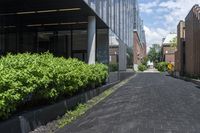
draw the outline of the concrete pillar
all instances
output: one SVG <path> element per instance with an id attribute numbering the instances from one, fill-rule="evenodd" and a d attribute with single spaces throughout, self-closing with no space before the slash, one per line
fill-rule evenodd
<path id="1" fill-rule="evenodd" d="M 96 52 L 96 20 L 95 16 L 89 16 L 88 19 L 88 52 L 87 50 L 88 54 L 88 64 L 95 64 Z"/>
<path id="2" fill-rule="evenodd" d="M 127 48 L 125 44 L 121 43 L 120 45 L 119 43 L 119 71 L 126 71 L 127 65 Z"/>

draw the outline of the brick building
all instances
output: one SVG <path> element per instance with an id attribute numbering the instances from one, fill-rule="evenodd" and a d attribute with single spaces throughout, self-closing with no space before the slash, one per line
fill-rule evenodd
<path id="1" fill-rule="evenodd" d="M 200 7 L 197 5 L 195 5 L 187 16 L 185 20 L 186 28 L 185 38 L 186 44 L 185 49 L 186 49 L 185 53 L 186 59 L 185 73 L 189 75 L 200 75 L 200 36 L 199 38 L 200 32 Z"/>
<path id="2" fill-rule="evenodd" d="M 171 44 L 174 38 L 176 38 L 177 35 L 173 33 L 170 33 L 170 35 L 169 33 L 165 39 L 163 39 L 162 48 L 162 60 L 169 63 L 175 64 L 175 54 L 176 48 L 171 46 Z"/>
<path id="3" fill-rule="evenodd" d="M 143 20 L 141 19 L 140 14 L 138 2 L 136 4 L 135 2 L 134 13 L 134 24 L 133 41 L 133 58 L 134 70 L 137 70 L 138 69 L 138 65 L 142 64 L 141 63 L 142 58 L 146 56 L 146 38 L 143 24 Z"/>
<path id="4" fill-rule="evenodd" d="M 178 75 L 182 75 L 184 74 L 185 66 L 185 23 L 184 21 L 180 21 L 177 27 L 177 50 L 175 56 L 175 69 L 178 73 Z"/>
<path id="5" fill-rule="evenodd" d="M 190 76 L 200 76 L 200 36 L 199 38 L 200 32 L 200 9 L 199 5 L 195 5 L 191 10 L 185 19 L 185 28 L 184 26 L 184 22 L 180 22 L 178 26 L 178 49 L 176 59 L 176 61 L 178 65 L 176 68 L 176 71 L 183 75 L 184 74 Z"/>
<path id="6" fill-rule="evenodd" d="M 134 56 L 134 66 L 136 70 L 137 68 L 137 66 L 141 64 L 142 59 L 146 56 L 146 44 L 141 42 L 140 38 L 137 31 L 134 31 L 134 49 L 133 47 L 134 53 L 133 51 L 134 55 L 133 58 Z"/>

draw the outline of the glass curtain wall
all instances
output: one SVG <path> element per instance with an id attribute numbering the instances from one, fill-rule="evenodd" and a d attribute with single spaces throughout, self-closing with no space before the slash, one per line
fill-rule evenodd
<path id="1" fill-rule="evenodd" d="M 133 28 L 136 32 L 137 31 L 138 34 L 141 42 L 144 44 L 146 44 L 146 38 L 144 28 L 143 21 L 140 16 L 140 14 L 138 2 L 137 0 L 134 0 L 134 24 Z"/>
<path id="2" fill-rule="evenodd" d="M 134 1 L 136 0 L 84 0 L 99 16 L 99 17 L 103 19 L 104 22 L 108 24 L 110 28 L 123 42 L 129 46 L 132 46 L 133 40 L 133 33 L 134 15 Z"/>
<path id="3" fill-rule="evenodd" d="M 96 47 L 97 45 L 96 50 L 96 61 L 101 63 L 108 64 L 109 64 L 109 30 L 107 29 L 97 29 L 97 42 Z"/>
<path id="4" fill-rule="evenodd" d="M 56 56 L 62 56 L 68 58 L 70 57 L 79 59 L 80 60 L 87 62 L 87 49 L 88 41 L 87 43 L 88 37 L 87 31 L 86 29 L 74 30 L 56 30 L 51 30 L 50 26 L 49 28 L 45 27 L 49 30 L 38 30 L 44 28 L 40 27 L 32 29 L 24 28 L 19 31 L 18 31 L 16 27 L 10 28 L 5 28 L 5 27 L 1 29 L 0 38 L 0 56 L 9 53 L 25 53 L 23 52 L 40 53 L 46 52 L 48 51 L 52 53 Z M 107 64 L 109 63 L 109 55 L 108 51 L 109 47 L 109 33 L 108 29 L 97 29 L 96 60 L 97 62 Z"/>
<path id="5" fill-rule="evenodd" d="M 67 58 L 72 56 L 71 55 L 71 54 L 69 46 L 71 45 L 71 41 L 70 36 L 71 38 L 71 32 L 69 31 L 62 31 L 48 30 L 42 31 L 34 29 L 29 30 L 31 29 L 24 28 L 24 30 L 20 29 L 20 31 L 16 30 L 18 28 L 3 28 L 2 32 L 0 34 L 0 55 L 5 55 L 8 53 L 23 53 L 27 52 L 34 53 L 41 53 L 46 52 L 48 51 L 52 53 L 56 56 L 62 56 Z"/>

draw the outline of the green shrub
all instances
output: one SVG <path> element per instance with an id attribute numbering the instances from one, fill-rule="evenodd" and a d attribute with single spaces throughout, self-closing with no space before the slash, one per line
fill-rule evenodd
<path id="1" fill-rule="evenodd" d="M 90 65 L 89 67 L 91 74 L 89 75 L 92 75 L 88 77 L 89 83 L 90 86 L 92 84 L 90 83 L 95 83 L 96 85 L 100 85 L 105 82 L 108 76 L 108 67 L 105 65 L 100 64 L 96 64 L 94 65 Z"/>
<path id="2" fill-rule="evenodd" d="M 156 69 L 158 69 L 158 71 L 163 72 L 167 71 L 168 67 L 167 69 L 168 63 L 166 62 L 161 62 L 156 64 Z"/>
<path id="3" fill-rule="evenodd" d="M 109 64 L 110 71 L 113 72 L 118 71 L 118 64 Z"/>
<path id="4" fill-rule="evenodd" d="M 141 64 L 145 65 L 146 67 L 148 63 L 148 59 L 149 60 L 147 56 L 145 57 L 143 57 L 141 61 Z"/>
<path id="5" fill-rule="evenodd" d="M 0 59 L 0 119 L 6 118 L 13 112 L 15 111 L 18 106 L 24 103 L 28 103 L 34 101 L 43 100 L 52 101 L 56 100 L 59 96 L 71 96 L 87 86 L 93 84 L 102 84 L 106 79 L 108 75 L 108 67 L 102 64 L 89 65 L 76 59 L 68 59 L 55 57 L 51 54 L 47 53 L 43 54 L 31 54 L 28 53 L 24 54 L 12 55 L 10 54 Z"/>
<path id="6" fill-rule="evenodd" d="M 147 68 L 145 65 L 142 64 L 138 66 L 138 70 L 140 71 L 144 71 L 148 69 Z"/>

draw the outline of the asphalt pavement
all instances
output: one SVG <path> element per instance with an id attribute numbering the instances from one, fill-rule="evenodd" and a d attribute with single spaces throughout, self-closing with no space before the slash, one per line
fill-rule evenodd
<path id="1" fill-rule="evenodd" d="M 114 93 L 103 101 L 90 110 L 84 115 L 75 121 L 71 124 L 66 126 L 62 129 L 57 132 L 60 133 L 200 133 L 200 87 L 192 83 L 170 77 L 165 74 L 156 73 L 152 72 L 147 72 L 145 73 L 139 73 L 136 77 L 132 79 L 126 84 L 120 88 Z"/>

